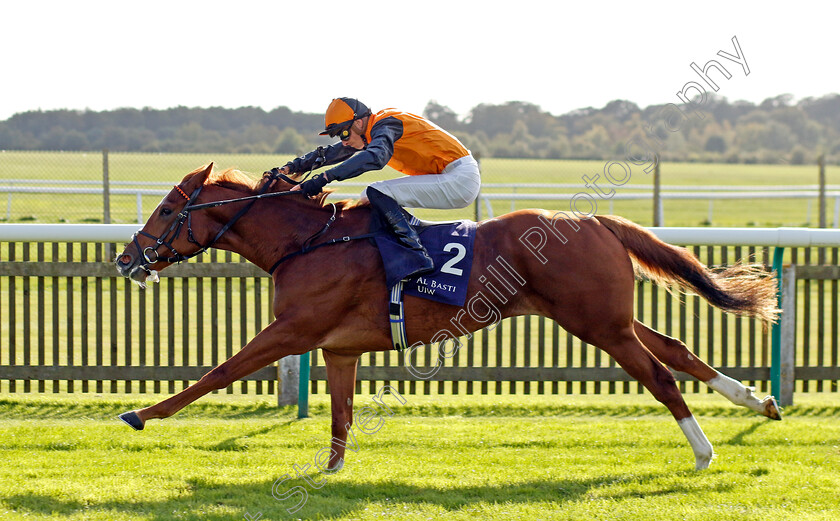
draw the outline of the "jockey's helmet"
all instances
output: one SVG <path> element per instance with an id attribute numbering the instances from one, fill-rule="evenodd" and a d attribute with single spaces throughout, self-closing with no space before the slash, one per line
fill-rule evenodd
<path id="1" fill-rule="evenodd" d="M 365 105 L 356 99 L 343 97 L 333 99 L 328 108 L 325 114 L 325 130 L 319 134 L 334 137 L 342 131 L 348 129 L 356 119 L 360 119 L 371 114 L 370 109 Z"/>

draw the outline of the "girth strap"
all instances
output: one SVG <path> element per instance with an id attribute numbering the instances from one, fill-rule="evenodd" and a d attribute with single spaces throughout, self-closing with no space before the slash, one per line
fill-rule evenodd
<path id="1" fill-rule="evenodd" d="M 273 274 L 277 267 L 284 262 L 300 255 L 305 254 L 322 247 L 337 244 L 363 239 L 367 239 L 372 238 L 378 234 L 372 233 L 368 233 L 363 235 L 353 236 L 345 236 L 340 238 L 332 239 L 328 241 L 314 245 L 306 245 L 300 250 L 286 255 L 280 258 L 268 271 L 269 274 Z"/>
<path id="2" fill-rule="evenodd" d="M 406 349 L 407 345 L 407 338 L 405 328 L 405 322 L 403 298 L 403 286 L 404 282 L 402 279 L 392 287 L 390 293 L 389 312 L 389 316 L 393 349 L 397 351 L 402 351 Z"/>

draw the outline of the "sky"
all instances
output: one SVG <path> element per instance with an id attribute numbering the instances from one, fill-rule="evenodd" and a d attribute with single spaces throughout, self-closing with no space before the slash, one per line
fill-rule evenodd
<path id="1" fill-rule="evenodd" d="M 198 107 L 287 107 L 295 111 L 322 113 L 333 97 L 356 97 L 374 109 L 393 107 L 420 114 L 431 99 L 465 117 L 475 105 L 520 101 L 532 103 L 555 115 L 586 107 L 602 107 L 611 100 L 627 99 L 641 106 L 681 101 L 676 96 L 692 80 L 710 90 L 692 69 L 716 59 L 731 76 L 709 70 L 721 97 L 758 103 L 767 98 L 790 93 L 795 100 L 840 92 L 835 25 L 840 9 L 834 2 L 703 1 L 687 2 L 573 2 L 520 0 L 506 2 L 425 0 L 421 2 L 308 0 L 227 2 L 180 0 L 132 2 L 26 0 L 0 4 L 2 69 L 0 84 L 0 120 L 30 110 Z M 736 56 L 733 37 L 737 38 L 746 67 L 718 55 L 719 50 Z"/>

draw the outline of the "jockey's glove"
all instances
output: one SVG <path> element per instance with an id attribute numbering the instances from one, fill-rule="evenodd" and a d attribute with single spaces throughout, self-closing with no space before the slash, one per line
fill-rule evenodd
<path id="1" fill-rule="evenodd" d="M 325 174 L 320 174 L 311 179 L 304 182 L 300 185 L 302 191 L 307 197 L 311 197 L 318 194 L 322 191 L 324 186 L 328 183 Z"/>

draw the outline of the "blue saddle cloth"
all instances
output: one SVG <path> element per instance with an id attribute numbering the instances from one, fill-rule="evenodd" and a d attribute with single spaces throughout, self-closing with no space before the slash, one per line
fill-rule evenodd
<path id="1" fill-rule="evenodd" d="M 411 278 L 404 283 L 404 293 L 451 305 L 464 306 L 473 258 L 473 246 L 477 227 L 475 222 L 466 220 L 440 223 L 430 223 L 414 219 L 420 226 L 415 226 L 420 236 L 421 241 L 434 261 L 435 268 L 433 272 Z M 386 282 L 389 288 L 393 287 L 408 274 L 414 272 L 419 267 L 411 263 L 417 259 L 415 254 L 406 255 L 408 249 L 400 244 L 393 236 L 386 234 L 375 237 L 386 271 Z"/>

